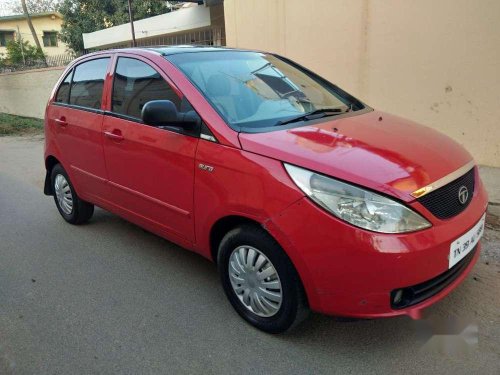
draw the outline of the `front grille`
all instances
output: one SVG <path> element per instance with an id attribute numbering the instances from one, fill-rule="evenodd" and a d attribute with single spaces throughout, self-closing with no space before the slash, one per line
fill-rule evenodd
<path id="1" fill-rule="evenodd" d="M 457 215 L 467 207 L 472 199 L 475 185 L 475 170 L 473 167 L 471 170 L 455 180 L 444 186 L 418 199 L 419 202 L 435 216 L 440 219 L 447 219 Z M 459 199 L 459 191 L 464 185 L 468 191 L 468 198 L 465 203 L 462 204 Z"/>
<path id="2" fill-rule="evenodd" d="M 397 289 L 391 292 L 391 307 L 394 309 L 402 309 L 419 303 L 435 295 L 444 289 L 463 273 L 473 258 L 478 246 L 476 246 L 469 254 L 453 267 L 445 272 L 434 278 L 425 282 L 409 287 Z M 397 292 L 402 290 L 402 296 L 399 302 L 395 303 L 394 300 Z"/>

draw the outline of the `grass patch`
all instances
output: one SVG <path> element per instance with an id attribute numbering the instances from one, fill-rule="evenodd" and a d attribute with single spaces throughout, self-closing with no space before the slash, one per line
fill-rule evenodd
<path id="1" fill-rule="evenodd" d="M 0 113 L 0 136 L 15 135 L 34 135 L 43 133 L 44 121 L 40 119 L 18 116 L 8 114 Z"/>

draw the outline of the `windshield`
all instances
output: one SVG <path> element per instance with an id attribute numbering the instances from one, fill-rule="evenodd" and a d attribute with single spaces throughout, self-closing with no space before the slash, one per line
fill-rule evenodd
<path id="1" fill-rule="evenodd" d="M 337 109 L 337 114 L 362 108 L 359 102 L 331 84 L 273 55 L 257 52 L 235 51 L 218 51 L 214 52 L 181 53 L 165 57 L 179 68 L 204 95 L 230 126 L 239 130 L 246 129 L 258 129 L 280 125 L 287 120 L 323 109 Z"/>

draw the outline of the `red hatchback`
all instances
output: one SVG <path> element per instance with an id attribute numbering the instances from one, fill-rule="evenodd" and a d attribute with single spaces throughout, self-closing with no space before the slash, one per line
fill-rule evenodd
<path id="1" fill-rule="evenodd" d="M 61 216 L 71 224 L 82 224 L 91 218 L 95 204 L 217 263 L 225 293 L 236 311 L 250 323 L 267 332 L 283 332 L 304 318 L 308 309 L 331 315 L 364 318 L 416 315 L 424 308 L 443 298 L 465 278 L 478 258 L 488 198 L 471 156 L 458 144 L 436 131 L 373 109 L 304 67 L 275 54 L 231 49 L 195 47 L 161 47 L 98 52 L 77 59 L 66 70 L 53 91 L 46 110 L 45 194 L 53 196 Z"/>

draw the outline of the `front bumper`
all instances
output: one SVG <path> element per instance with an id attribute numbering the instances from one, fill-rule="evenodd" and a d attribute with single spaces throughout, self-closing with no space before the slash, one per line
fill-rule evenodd
<path id="1" fill-rule="evenodd" d="M 417 285 L 438 277 L 448 270 L 448 259 L 451 243 L 475 225 L 485 212 L 487 205 L 487 195 L 478 175 L 476 177 L 477 183 L 472 201 L 467 209 L 452 219 L 438 220 L 416 201 L 409 205 L 425 216 L 432 224 L 431 228 L 412 233 L 400 234 L 384 234 L 371 232 L 354 227 L 336 218 L 322 210 L 306 198 L 300 200 L 266 223 L 267 230 L 278 240 L 289 256 L 297 269 L 307 294 L 310 307 L 315 311 L 331 315 L 362 318 L 385 317 L 401 315 L 419 316 L 421 310 L 443 298 L 463 280 L 473 267 L 479 256 L 480 243 L 464 268 L 443 288 L 436 293 L 418 303 L 406 308 L 392 308 L 391 303 L 391 292 L 396 289 Z"/>

